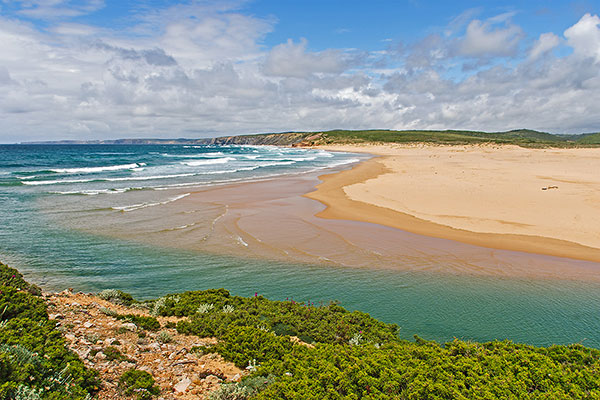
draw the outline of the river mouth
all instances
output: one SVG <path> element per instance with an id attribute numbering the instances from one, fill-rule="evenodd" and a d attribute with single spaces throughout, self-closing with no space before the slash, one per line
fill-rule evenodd
<path id="1" fill-rule="evenodd" d="M 97 291 L 107 288 L 121 289 L 139 298 L 154 298 L 168 293 L 223 287 L 238 295 L 251 296 L 257 292 L 275 300 L 292 299 L 317 303 L 338 300 L 348 309 L 364 311 L 383 321 L 400 325 L 402 338 L 410 339 L 414 334 L 443 342 L 458 338 L 481 341 L 505 339 L 537 345 L 579 343 L 600 347 L 600 323 L 596 306 L 600 300 L 600 284 L 593 279 L 595 263 L 484 248 L 416 235 L 374 224 L 340 220 L 325 220 L 314 216 L 325 206 L 302 196 L 317 185 L 320 172 L 291 175 L 249 183 L 169 190 L 133 191 L 118 194 L 82 195 L 33 195 L 19 187 L 4 188 L 0 253 L 4 262 L 23 271 L 28 279 L 52 291 L 69 287 L 84 291 Z"/>

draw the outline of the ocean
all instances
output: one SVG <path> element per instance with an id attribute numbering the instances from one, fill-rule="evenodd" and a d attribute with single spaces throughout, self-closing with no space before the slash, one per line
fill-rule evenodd
<path id="1" fill-rule="evenodd" d="M 307 177 L 347 168 L 369 157 L 359 154 L 330 152 L 319 150 L 254 146 L 114 145 L 0 145 L 0 261 L 20 269 L 27 278 L 48 290 L 60 290 L 70 287 L 78 291 L 97 291 L 107 288 L 121 289 L 139 298 L 150 298 L 181 291 L 225 287 L 234 294 L 248 296 L 257 292 L 272 299 L 323 302 L 336 300 L 350 310 L 360 310 L 384 321 L 399 324 L 402 338 L 410 338 L 414 335 L 443 342 L 456 338 L 481 341 L 504 339 L 537 345 L 580 343 L 600 348 L 600 284 L 569 279 L 541 279 L 444 273 L 434 268 L 425 270 L 359 267 L 244 257 L 236 253 L 182 245 L 180 231 L 204 238 L 211 234 L 215 222 L 224 212 L 208 200 L 202 208 L 189 211 L 187 202 L 194 195 L 202 197 L 205 189 L 247 182 L 258 182 L 280 177 Z M 179 236 L 154 234 L 153 227 L 162 210 L 176 210 L 165 218 L 172 222 L 170 229 Z M 142 237 L 135 237 L 140 227 L 148 227 Z M 237 246 L 249 245 L 238 237 Z M 169 238 L 174 243 L 161 243 L 161 238 Z M 189 223 L 191 211 L 197 217 Z M 436 258 L 436 263 L 444 263 L 444 258 Z M 164 230 L 164 221 L 156 232 Z"/>

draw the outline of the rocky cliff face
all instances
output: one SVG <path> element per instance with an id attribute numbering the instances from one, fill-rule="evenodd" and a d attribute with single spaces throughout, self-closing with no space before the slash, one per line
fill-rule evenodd
<path id="1" fill-rule="evenodd" d="M 204 144 L 208 144 L 227 145 L 231 144 L 240 145 L 267 145 L 290 146 L 301 142 L 311 134 L 305 133 L 301 133 L 292 132 L 288 133 L 267 134 L 253 135 L 230 136 L 199 140 Z"/>

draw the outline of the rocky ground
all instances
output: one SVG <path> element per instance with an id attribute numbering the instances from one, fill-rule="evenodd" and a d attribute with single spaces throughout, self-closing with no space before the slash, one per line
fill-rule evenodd
<path id="1" fill-rule="evenodd" d="M 75 293 L 67 290 L 60 293 L 44 294 L 49 306 L 50 318 L 55 320 L 68 342 L 70 348 L 78 354 L 88 367 L 98 371 L 103 384 L 97 399 L 122 399 L 127 398 L 118 390 L 118 381 L 122 373 L 132 368 L 146 371 L 152 375 L 161 389 L 160 399 L 204 399 L 223 382 L 239 381 L 246 372 L 241 370 L 231 363 L 226 362 L 217 354 L 203 354 L 190 351 L 195 346 L 203 346 L 216 343 L 215 339 L 181 335 L 174 329 L 164 328 L 168 322 L 176 322 L 181 318 L 171 317 L 157 317 L 162 327 L 157 333 L 141 329 L 132 323 L 117 319 L 110 315 L 113 311 L 119 314 L 133 314 L 150 316 L 148 310 L 114 304 L 91 294 Z"/>

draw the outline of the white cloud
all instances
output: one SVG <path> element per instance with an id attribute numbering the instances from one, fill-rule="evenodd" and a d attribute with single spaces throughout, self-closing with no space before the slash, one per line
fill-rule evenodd
<path id="1" fill-rule="evenodd" d="M 18 13 L 30 18 L 39 19 L 59 19 L 67 17 L 74 17 L 91 13 L 100 9 L 105 6 L 104 0 L 85 0 L 81 1 L 63 0 L 27 0 L 15 2 L 21 4 L 23 8 Z"/>
<path id="2" fill-rule="evenodd" d="M 271 76 L 305 78 L 314 73 L 340 73 L 346 68 L 340 52 L 331 50 L 316 53 L 306 51 L 307 42 L 304 38 L 297 44 L 290 39 L 286 43 L 278 45 L 273 48 L 268 55 L 264 66 L 264 70 L 266 74 Z"/>
<path id="3" fill-rule="evenodd" d="M 585 14 L 576 24 L 566 30 L 564 34 L 567 39 L 569 45 L 572 47 L 575 54 L 581 57 L 591 57 L 600 62 L 600 19 L 597 15 Z"/>
<path id="4" fill-rule="evenodd" d="M 555 48 L 560 44 L 560 40 L 558 36 L 552 33 L 545 33 L 540 35 L 539 39 L 535 42 L 529 53 L 529 58 L 534 61 L 544 54 Z"/>
<path id="5" fill-rule="evenodd" d="M 496 27 L 495 24 L 499 22 L 506 22 L 507 15 L 502 15 L 503 18 L 497 18 L 483 22 L 479 20 L 474 20 L 469 23 L 467 27 L 465 36 L 461 41 L 458 47 L 458 54 L 469 57 L 484 57 L 507 56 L 514 55 L 522 35 L 522 31 L 520 27 L 510 24 L 503 27 Z"/>

